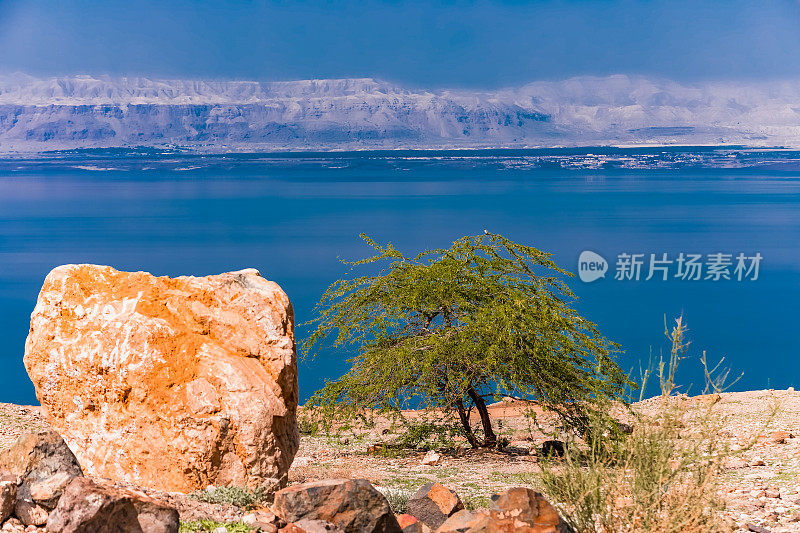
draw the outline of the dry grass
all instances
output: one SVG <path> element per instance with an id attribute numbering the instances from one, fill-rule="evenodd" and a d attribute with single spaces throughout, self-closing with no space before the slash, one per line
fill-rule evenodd
<path id="1" fill-rule="evenodd" d="M 720 490 L 724 460 L 733 453 L 728 446 L 716 437 L 721 423 L 712 405 L 703 410 L 688 410 L 672 398 L 663 398 L 661 407 L 653 414 L 637 414 L 632 433 L 623 436 L 610 448 L 599 445 L 568 448 L 564 458 L 541 463 L 542 472 L 535 480 L 578 533 L 602 531 L 607 533 L 628 532 L 696 533 L 730 531 L 732 526 L 723 513 L 725 506 Z"/>
<path id="2" fill-rule="evenodd" d="M 706 392 L 713 392 L 697 399 L 691 407 L 675 395 L 677 371 L 690 343 L 685 339 L 686 328 L 681 316 L 673 329 L 665 332 L 671 344 L 668 360 L 661 359 L 656 369 L 662 395 L 650 402 L 650 409 L 631 411 L 633 426 L 629 433 L 610 438 L 615 422 L 609 415 L 601 414 L 594 420 L 583 445 L 568 446 L 563 459 L 543 461 L 537 482 L 577 533 L 616 533 L 620 532 L 698 533 L 731 531 L 733 525 L 726 514 L 723 490 L 725 465 L 732 456 L 741 454 L 755 444 L 756 438 L 734 451 L 726 440 L 719 438 L 727 422 L 717 409 L 728 373 L 725 369 L 720 377 L 714 375 L 720 364 L 710 371 L 704 353 L 700 360 L 706 371 Z M 767 427 L 778 409 L 776 405 L 762 429 Z M 646 387 L 649 374 L 644 373 L 642 387 Z"/>

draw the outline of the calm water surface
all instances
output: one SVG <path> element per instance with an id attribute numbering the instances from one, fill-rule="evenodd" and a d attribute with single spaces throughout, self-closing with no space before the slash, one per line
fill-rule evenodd
<path id="1" fill-rule="evenodd" d="M 205 275 L 253 266 L 283 287 L 293 301 L 299 324 L 310 318 L 313 305 L 329 283 L 346 273 L 338 258 L 356 259 L 370 252 L 356 236 L 362 231 L 407 251 L 444 246 L 461 236 L 490 230 L 553 253 L 557 263 L 575 273 L 580 252 L 591 249 L 609 260 L 609 275 L 590 284 L 571 278 L 580 310 L 626 350 L 620 361 L 625 369 L 635 369 L 663 347 L 664 318 L 684 313 L 691 330 L 693 354 L 707 349 L 710 359 L 726 356 L 726 362 L 745 375 L 736 389 L 798 386 L 800 345 L 800 153 L 723 150 L 605 150 L 353 153 L 340 154 L 197 156 L 155 152 L 85 152 L 0 160 L 0 402 L 35 403 L 35 397 L 21 361 L 30 318 L 41 283 L 50 269 L 63 263 L 101 263 L 125 270 L 145 270 L 160 275 Z M 615 264 L 620 253 L 666 254 L 673 259 L 679 253 L 763 255 L 757 281 L 690 281 L 673 278 L 646 280 L 646 260 L 641 280 L 614 280 Z M 332 353 L 301 365 L 301 394 L 304 399 L 324 381 L 345 371 L 343 354 Z M 701 388 L 700 366 L 695 359 L 684 362 L 685 380 Z M 301 341 L 307 330 L 301 327 L 297 333 Z"/>

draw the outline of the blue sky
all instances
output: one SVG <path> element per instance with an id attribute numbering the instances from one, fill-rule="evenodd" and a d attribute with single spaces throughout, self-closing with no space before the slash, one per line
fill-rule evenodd
<path id="1" fill-rule="evenodd" d="M 597 1 L 589 2 L 266 2 L 97 0 L 92 1 L 0 0 L 0 71 L 23 71 L 39 75 L 85 73 L 102 73 L 174 77 L 276 80 L 334 77 L 376 77 L 414 86 L 439 87 L 495 87 L 520 84 L 539 79 L 559 79 L 577 75 L 642 74 L 685 80 L 720 79 L 800 78 L 800 4 L 796 1 L 759 2 L 735 0 L 715 2 L 673 0 L 662 2 Z"/>

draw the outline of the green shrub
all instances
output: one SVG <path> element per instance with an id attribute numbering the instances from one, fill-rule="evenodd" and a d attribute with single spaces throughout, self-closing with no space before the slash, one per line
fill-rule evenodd
<path id="1" fill-rule="evenodd" d="M 223 526 L 227 529 L 228 533 L 250 533 L 251 529 L 253 529 L 243 522 L 236 522 L 228 523 L 218 522 L 211 520 L 198 520 L 200 521 L 180 522 L 179 533 L 209 533 L 219 527 Z"/>
<path id="2" fill-rule="evenodd" d="M 402 514 L 406 512 L 408 501 L 413 494 L 413 492 L 405 489 L 393 488 L 383 488 L 382 492 L 389 503 L 392 510 L 395 514 Z"/>
<path id="3" fill-rule="evenodd" d="M 396 440 L 394 444 L 402 448 L 426 451 L 453 447 L 455 443 L 454 437 L 461 435 L 461 430 L 457 424 L 443 422 L 436 420 L 413 420 L 409 421 L 403 426 L 401 435 Z"/>
<path id="4" fill-rule="evenodd" d="M 251 509 L 261 504 L 266 503 L 268 495 L 266 491 L 259 489 L 252 491 L 242 487 L 231 486 L 229 487 L 217 487 L 214 491 L 201 490 L 190 493 L 189 497 L 202 502 L 218 504 L 229 504 L 234 505 L 243 509 Z"/>

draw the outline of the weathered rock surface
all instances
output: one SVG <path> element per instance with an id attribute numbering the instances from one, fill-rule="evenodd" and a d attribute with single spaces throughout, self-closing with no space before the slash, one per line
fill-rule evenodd
<path id="1" fill-rule="evenodd" d="M 295 523 L 288 524 L 285 528 L 282 528 L 281 531 L 287 533 L 343 533 L 342 529 L 335 525 L 327 521 L 319 520 L 302 519 Z"/>
<path id="2" fill-rule="evenodd" d="M 409 500 L 407 506 L 407 512 L 415 517 L 432 529 L 440 527 L 448 518 L 465 507 L 456 493 L 439 483 L 429 483 L 420 487 Z"/>
<path id="3" fill-rule="evenodd" d="M 23 499 L 18 497 L 15 503 L 14 514 L 25 526 L 38 526 L 43 525 L 47 522 L 49 513 L 48 510 L 32 501 L 28 499 Z"/>
<path id="4" fill-rule="evenodd" d="M 404 533 L 425 533 L 426 529 L 428 533 L 432 531 L 415 517 L 409 514 L 401 514 L 396 517 L 399 525 Z"/>
<path id="5" fill-rule="evenodd" d="M 55 268 L 45 280 L 31 320 L 24 361 L 42 405 L 47 407 L 49 423 L 67 440 L 87 474 L 164 490 L 188 492 L 211 484 L 268 487 L 285 482 L 287 471 L 300 442 L 295 422 L 298 397 L 293 312 L 288 298 L 276 283 L 267 281 L 253 269 L 205 277 L 156 277 L 144 272 L 121 272 L 107 266 L 67 265 Z"/>
<path id="6" fill-rule="evenodd" d="M 18 478 L 19 484 L 17 489 L 18 497 L 22 499 L 31 499 L 31 488 L 54 476 L 63 476 L 69 479 L 82 475 L 82 471 L 75 456 L 61 437 L 54 430 L 22 435 L 9 449 L 0 452 L 0 471 Z M 58 492 L 58 487 L 53 487 L 54 493 L 50 495 L 57 500 Z"/>
<path id="7" fill-rule="evenodd" d="M 509 489 L 501 494 L 493 497 L 489 512 L 490 519 L 496 526 L 498 531 L 517 531 L 531 533 L 572 533 L 572 529 L 563 521 L 556 510 L 544 498 L 540 493 L 528 488 L 517 487 Z"/>
<path id="8" fill-rule="evenodd" d="M 276 492 L 273 508 L 274 513 L 288 523 L 295 523 L 304 519 L 328 521 L 348 533 L 400 533 L 401 530 L 386 498 L 365 479 L 330 479 L 292 486 Z"/>
<path id="9" fill-rule="evenodd" d="M 0 524 L 10 517 L 14 510 L 17 494 L 17 487 L 16 483 L 9 481 L 2 481 L 0 484 Z"/>
<path id="10" fill-rule="evenodd" d="M 179 517 L 177 511 L 161 504 L 141 493 L 120 489 L 109 484 L 103 484 L 81 477 L 74 479 L 65 490 L 57 506 L 52 512 L 47 522 L 47 531 L 57 531 L 63 533 L 113 533 L 124 532 L 159 533 L 176 533 L 179 527 Z"/>
<path id="11" fill-rule="evenodd" d="M 65 472 L 60 472 L 48 477 L 31 483 L 29 490 L 31 499 L 44 507 L 52 510 L 57 504 L 58 500 L 66 487 L 75 476 Z"/>

